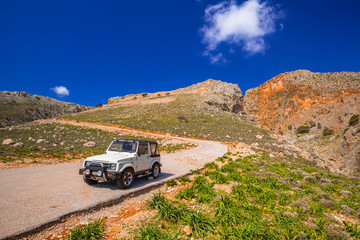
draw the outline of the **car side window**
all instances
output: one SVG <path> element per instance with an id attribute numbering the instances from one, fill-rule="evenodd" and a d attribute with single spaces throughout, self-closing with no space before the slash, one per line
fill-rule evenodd
<path id="1" fill-rule="evenodd" d="M 151 156 L 158 156 L 159 154 L 158 145 L 155 143 L 150 143 L 151 151 Z"/>
<path id="2" fill-rule="evenodd" d="M 138 154 L 141 155 L 148 154 L 148 144 L 146 143 L 141 143 L 139 146 Z"/>

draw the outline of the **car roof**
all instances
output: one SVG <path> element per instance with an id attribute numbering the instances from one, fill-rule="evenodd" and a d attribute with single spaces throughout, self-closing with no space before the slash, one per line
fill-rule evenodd
<path id="1" fill-rule="evenodd" d="M 158 144 L 157 143 L 156 141 L 143 140 L 129 139 L 117 139 L 113 141 L 128 141 L 132 142 L 147 143 L 154 143 Z"/>

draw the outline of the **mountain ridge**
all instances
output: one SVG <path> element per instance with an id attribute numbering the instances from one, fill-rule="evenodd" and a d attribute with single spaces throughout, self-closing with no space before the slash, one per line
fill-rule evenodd
<path id="1" fill-rule="evenodd" d="M 70 113 L 78 112 L 90 109 L 85 106 L 73 103 L 64 102 L 59 100 L 44 96 L 38 95 L 34 95 L 26 92 L 20 91 L 11 92 L 9 91 L 0 91 L 0 127 L 3 127 L 20 124 L 26 122 L 60 116 L 60 115 Z"/>

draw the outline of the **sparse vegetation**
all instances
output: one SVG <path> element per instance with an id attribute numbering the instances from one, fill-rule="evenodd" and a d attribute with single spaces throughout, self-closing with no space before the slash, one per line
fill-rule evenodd
<path id="1" fill-rule="evenodd" d="M 142 97 L 144 97 L 144 98 L 148 96 L 148 93 L 142 93 Z"/>
<path id="2" fill-rule="evenodd" d="M 165 193 L 157 192 L 148 203 L 149 208 L 158 211 L 155 219 L 144 225 L 135 238 L 155 236 L 154 228 L 160 231 L 156 235 L 159 239 L 186 238 L 190 237 L 208 239 L 324 239 L 347 238 L 358 239 L 360 235 L 359 225 L 355 212 L 360 209 L 360 194 L 353 194 L 343 195 L 345 189 L 355 189 L 360 182 L 313 166 L 313 164 L 293 159 L 270 158 L 267 154 L 260 154 L 244 157 L 233 154 L 222 158 L 225 164 L 220 168 L 211 163 L 207 164 L 207 169 L 203 174 L 196 177 L 189 187 L 180 190 L 175 197 L 182 201 L 169 200 Z M 339 223 L 337 218 L 345 215 L 352 223 L 346 221 Z M 183 230 L 188 226 L 190 230 L 190 234 Z M 221 189 L 231 189 L 230 193 Z M 350 209 L 354 210 L 346 212 L 342 209 Z"/>
<path id="3" fill-rule="evenodd" d="M 127 139 L 160 140 L 153 138 L 148 138 L 130 135 L 124 135 L 86 127 L 79 127 L 67 124 L 53 123 L 37 123 L 36 122 L 23 124 L 15 127 L 0 129 L 0 143 L 6 139 L 13 139 L 15 143 L 22 143 L 21 146 L 16 147 L 15 144 L 9 145 L 0 145 L 0 160 L 2 163 L 17 164 L 50 164 L 68 161 L 74 159 L 84 158 L 88 156 L 104 153 L 110 143 L 115 139 Z M 187 143 L 183 143 L 169 144 L 165 143 L 160 145 L 159 149 L 163 153 L 172 153 L 181 150 L 195 147 L 195 144 Z M 87 147 L 83 145 L 88 142 L 95 142 L 95 147 Z"/>
<path id="4" fill-rule="evenodd" d="M 310 131 L 310 127 L 308 126 L 301 126 L 297 128 L 296 133 L 299 134 L 304 134 L 309 132 Z"/>
<path id="5" fill-rule="evenodd" d="M 101 103 L 99 103 L 95 106 L 98 107 L 102 107 L 104 105 Z"/>
<path id="6" fill-rule="evenodd" d="M 140 129 L 174 134 L 179 136 L 183 136 L 200 138 L 219 141 L 242 141 L 249 144 L 257 143 L 261 146 L 271 146 L 270 142 L 272 141 L 268 132 L 256 126 L 237 114 L 220 110 L 210 106 L 204 102 L 200 102 L 196 95 L 189 94 L 180 94 L 174 96 L 177 100 L 164 103 L 162 103 L 123 105 L 105 109 L 100 109 L 67 116 L 62 118 L 87 122 L 93 122 L 117 125 L 122 126 L 127 126 L 136 129 Z M 256 139 L 257 134 L 264 137 L 261 139 Z"/>
<path id="7" fill-rule="evenodd" d="M 325 138 L 325 136 L 329 136 L 333 134 L 334 134 L 334 130 L 330 129 L 326 127 L 323 129 L 323 133 L 322 133 Z"/>
<path id="8" fill-rule="evenodd" d="M 177 181 L 174 179 L 170 179 L 172 180 L 168 180 L 166 183 L 166 185 L 170 187 L 175 186 L 177 185 Z"/>
<path id="9" fill-rule="evenodd" d="M 104 231 L 104 227 L 103 220 L 101 219 L 98 220 L 82 228 L 79 228 L 72 230 L 70 236 L 66 239 L 69 240 L 96 240 L 102 238 Z"/>
<path id="10" fill-rule="evenodd" d="M 359 123 L 359 115 L 357 114 L 353 115 L 352 115 L 349 121 L 349 126 L 353 126 Z"/>

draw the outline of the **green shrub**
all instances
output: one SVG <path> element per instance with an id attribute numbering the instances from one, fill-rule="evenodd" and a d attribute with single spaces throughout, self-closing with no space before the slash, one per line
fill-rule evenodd
<path id="1" fill-rule="evenodd" d="M 334 130 L 330 129 L 326 127 L 325 127 L 322 134 L 323 134 L 324 138 L 325 136 L 329 136 L 333 134 L 334 132 Z"/>
<path id="2" fill-rule="evenodd" d="M 205 164 L 205 168 L 210 169 L 218 169 L 218 165 L 217 164 L 213 162 L 210 162 Z"/>
<path id="3" fill-rule="evenodd" d="M 185 116 L 181 115 L 182 116 L 178 116 L 178 120 L 181 122 L 189 122 L 189 121 Z"/>
<path id="4" fill-rule="evenodd" d="M 214 224 L 210 218 L 206 215 L 200 212 L 199 213 L 195 212 L 191 212 L 191 213 L 187 215 L 185 222 L 190 226 L 192 233 L 194 233 L 196 236 L 203 237 L 210 233 L 212 233 L 214 230 L 213 226 Z"/>
<path id="5" fill-rule="evenodd" d="M 187 182 L 191 182 L 191 181 L 188 176 L 184 176 L 180 178 L 179 181 L 181 185 L 185 185 Z"/>
<path id="6" fill-rule="evenodd" d="M 98 107 L 102 107 L 104 105 L 101 103 L 99 103 L 95 106 Z"/>
<path id="7" fill-rule="evenodd" d="M 183 219 L 186 215 L 188 211 L 185 205 L 177 204 L 175 204 L 175 202 L 168 200 L 164 195 L 159 192 L 159 193 L 155 194 L 151 199 L 147 201 L 147 204 L 150 209 L 154 209 L 158 210 L 158 215 L 163 219 L 167 221 L 173 222 L 177 222 Z"/>
<path id="8" fill-rule="evenodd" d="M 142 93 L 142 97 L 144 97 L 148 96 L 148 93 Z"/>
<path id="9" fill-rule="evenodd" d="M 166 183 L 166 185 L 170 187 L 178 185 L 177 184 L 177 183 L 175 179 L 170 179 L 172 180 L 168 180 Z"/>
<path id="10" fill-rule="evenodd" d="M 99 239 L 103 236 L 104 230 L 104 224 L 102 219 L 100 219 L 82 228 L 76 228 L 75 230 L 71 230 L 71 232 L 69 238 L 66 239 L 71 240 L 94 240 Z"/>
<path id="11" fill-rule="evenodd" d="M 354 114 L 356 115 L 352 115 L 349 121 L 349 126 L 356 126 L 354 125 L 358 124 L 359 120 L 359 114 Z"/>
<path id="12" fill-rule="evenodd" d="M 296 133 L 299 134 L 304 133 L 308 133 L 310 131 L 310 127 L 308 126 L 301 126 L 297 128 Z"/>
<path id="13" fill-rule="evenodd" d="M 140 230 L 134 237 L 135 240 L 153 239 L 156 240 L 167 240 L 176 239 L 177 235 L 175 236 L 172 235 L 160 227 L 155 225 L 156 224 L 148 223 L 140 228 Z"/>
<path id="14" fill-rule="evenodd" d="M 200 174 L 201 173 L 201 169 L 192 170 L 191 168 L 190 172 L 194 174 Z"/>

